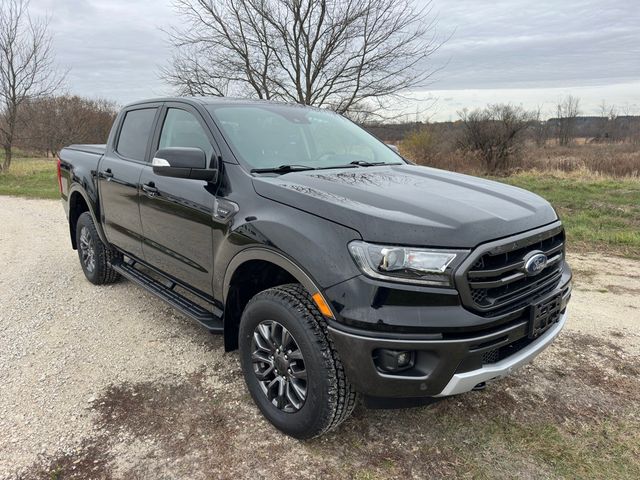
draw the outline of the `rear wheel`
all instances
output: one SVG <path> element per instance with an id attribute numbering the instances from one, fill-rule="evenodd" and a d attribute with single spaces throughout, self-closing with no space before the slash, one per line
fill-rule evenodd
<path id="1" fill-rule="evenodd" d="M 249 302 L 243 313 L 240 326 L 240 352 L 242 368 L 250 394 L 266 418 L 280 430 L 296 438 L 305 439 L 320 435 L 336 427 L 350 415 L 356 403 L 356 395 L 345 375 L 341 362 L 329 336 L 325 321 L 305 289 L 296 283 L 269 289 L 259 293 Z"/>
<path id="2" fill-rule="evenodd" d="M 100 240 L 90 212 L 83 212 L 78 219 L 76 229 L 76 244 L 81 265 L 86 278 L 92 283 L 99 285 L 112 283 L 121 277 L 111 266 L 111 262 L 118 257 L 118 253 L 106 245 Z"/>

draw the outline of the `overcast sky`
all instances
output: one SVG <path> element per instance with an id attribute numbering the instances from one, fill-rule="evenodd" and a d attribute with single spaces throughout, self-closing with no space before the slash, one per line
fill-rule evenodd
<path id="1" fill-rule="evenodd" d="M 512 102 L 530 108 L 540 105 L 551 114 L 553 102 L 569 93 L 580 96 L 583 114 L 595 114 L 602 99 L 640 115 L 640 2 L 636 0 L 547 1 L 513 0 L 433 0 L 433 10 L 438 16 L 438 30 L 442 37 L 452 36 L 432 59 L 431 68 L 444 66 L 435 76 L 428 90 L 416 96 L 438 99 L 430 115 L 437 120 L 454 119 L 461 108 L 481 106 L 490 102 Z M 164 33 L 159 29 L 179 22 L 168 0 L 31 0 L 32 14 L 50 16 L 58 64 L 70 70 L 67 80 L 68 91 L 82 95 L 112 99 L 120 103 L 172 93 L 159 77 L 159 67 L 167 64 L 170 53 Z M 407 111 L 416 111 L 416 106 L 409 106 Z"/>

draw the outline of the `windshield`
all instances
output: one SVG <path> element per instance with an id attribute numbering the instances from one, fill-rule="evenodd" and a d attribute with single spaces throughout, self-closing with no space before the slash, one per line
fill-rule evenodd
<path id="1" fill-rule="evenodd" d="M 274 169 L 284 166 L 292 166 L 300 168 L 326 168 L 374 164 L 399 164 L 404 163 L 401 157 L 388 147 L 359 127 L 336 113 L 291 105 L 263 104 L 265 105 L 208 105 L 208 109 L 221 128 L 234 153 L 253 170 Z"/>

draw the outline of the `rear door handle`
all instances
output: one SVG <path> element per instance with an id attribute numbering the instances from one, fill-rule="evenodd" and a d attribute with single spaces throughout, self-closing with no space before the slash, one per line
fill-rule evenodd
<path id="1" fill-rule="evenodd" d="M 142 186 L 142 190 L 148 195 L 146 196 L 152 197 L 156 196 L 158 194 L 158 190 L 153 182 L 148 182 L 150 183 L 144 184 Z"/>
<path id="2" fill-rule="evenodd" d="M 113 178 L 114 175 L 113 174 L 110 168 L 109 168 L 102 172 L 101 171 L 101 175 L 105 178 L 110 179 L 108 178 Z"/>

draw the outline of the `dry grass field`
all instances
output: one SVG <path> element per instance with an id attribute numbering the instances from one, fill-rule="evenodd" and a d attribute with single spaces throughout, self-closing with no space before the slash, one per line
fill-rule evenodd
<path id="1" fill-rule="evenodd" d="M 623 144 L 595 144 L 584 143 L 566 147 L 550 145 L 540 149 L 529 145 L 524 151 L 521 170 L 558 171 L 573 173 L 584 176 L 598 175 L 603 176 L 640 178 L 640 145 L 627 143 Z"/>

